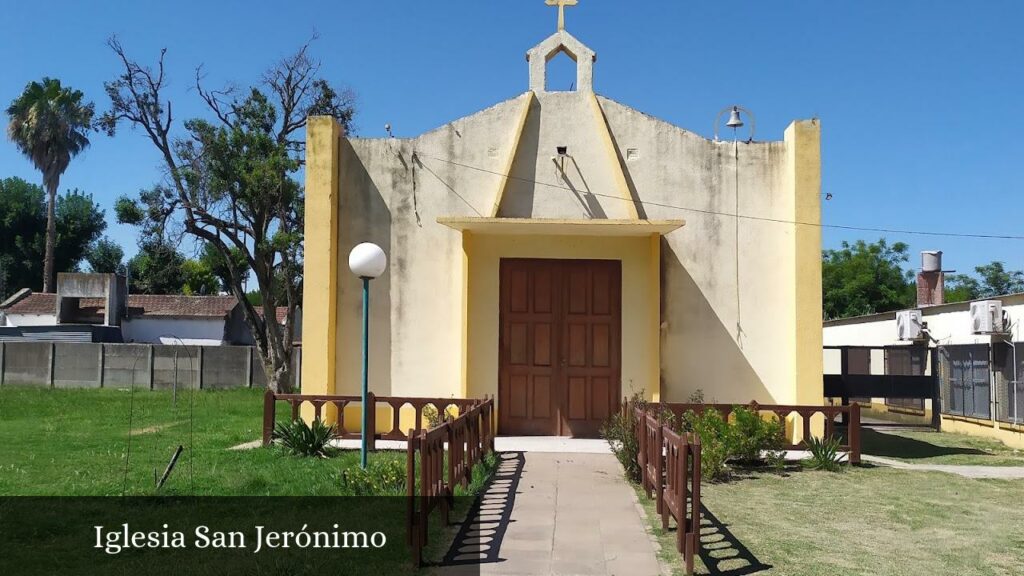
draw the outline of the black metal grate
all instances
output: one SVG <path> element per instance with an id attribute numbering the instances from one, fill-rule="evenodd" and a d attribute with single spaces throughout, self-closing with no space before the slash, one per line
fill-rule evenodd
<path id="1" fill-rule="evenodd" d="M 885 348 L 885 374 L 892 375 L 921 376 L 926 375 L 929 348 L 921 346 L 891 346 Z M 921 398 L 886 398 L 885 402 L 888 406 L 924 412 L 925 407 L 925 400 Z"/>
<path id="2" fill-rule="evenodd" d="M 940 378 L 943 400 L 943 413 L 978 418 L 991 419 L 991 378 L 990 347 L 985 343 L 975 345 L 952 345 L 939 347 L 940 369 Z"/>

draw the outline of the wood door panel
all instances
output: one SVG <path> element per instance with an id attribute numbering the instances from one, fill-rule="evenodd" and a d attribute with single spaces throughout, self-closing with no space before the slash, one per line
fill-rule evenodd
<path id="1" fill-rule="evenodd" d="M 568 365 L 575 367 L 582 367 L 586 366 L 587 360 L 587 340 L 586 336 L 587 328 L 587 324 L 577 323 L 571 323 L 568 327 Z"/>
<path id="2" fill-rule="evenodd" d="M 570 420 L 582 420 L 587 418 L 587 411 L 586 407 L 587 403 L 586 397 L 587 393 L 587 377 L 568 377 L 568 411 L 567 418 Z"/>
<path id="3" fill-rule="evenodd" d="M 526 365 L 528 356 L 527 323 L 516 323 L 509 326 L 509 363 L 512 365 Z"/>
<path id="4" fill-rule="evenodd" d="M 538 375 L 534 377 L 532 393 L 533 397 L 533 401 L 532 406 L 533 410 L 532 415 L 535 418 L 551 418 L 552 414 L 551 402 L 552 398 L 551 391 L 552 386 L 551 377 Z"/>
<path id="5" fill-rule="evenodd" d="M 593 377 L 591 381 L 591 399 L 590 406 L 591 410 L 590 414 L 592 418 L 600 420 L 606 420 L 610 415 L 611 400 L 610 395 L 610 385 L 609 378 L 603 377 Z"/>
<path id="6" fill-rule="evenodd" d="M 610 352 L 611 340 L 611 327 L 607 324 L 594 324 L 592 327 L 592 365 L 596 367 L 608 367 L 611 363 Z"/>
<path id="7" fill-rule="evenodd" d="M 534 296 L 533 307 L 533 312 L 538 313 L 551 313 L 554 311 L 553 304 L 553 298 L 554 288 L 552 275 L 553 271 L 547 267 L 536 270 L 535 275 L 533 292 Z"/>
<path id="8" fill-rule="evenodd" d="M 596 436 L 605 420 L 617 410 L 620 396 L 621 334 L 621 263 L 617 261 L 502 259 L 500 269 L 499 432 L 504 435 L 531 435 Z"/>
<path id="9" fill-rule="evenodd" d="M 567 383 L 563 398 L 565 408 L 560 423 L 561 434 L 577 437 L 596 437 L 607 417 L 618 409 L 620 392 L 621 338 L 621 263 L 617 261 L 574 261 L 565 265 L 569 281 L 564 289 L 565 307 L 568 311 L 564 333 L 563 352 L 567 361 L 563 366 L 563 379 Z"/>
<path id="10" fill-rule="evenodd" d="M 534 325 L 534 336 L 533 341 L 535 345 L 534 350 L 534 359 L 533 364 L 536 366 L 551 366 L 552 362 L 552 325 L 547 323 L 538 323 Z"/>

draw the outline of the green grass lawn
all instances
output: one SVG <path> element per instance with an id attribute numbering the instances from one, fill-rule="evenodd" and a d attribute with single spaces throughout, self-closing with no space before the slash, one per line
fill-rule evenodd
<path id="1" fill-rule="evenodd" d="M 0 390 L 0 496 L 256 496 L 349 496 L 341 482 L 341 470 L 358 467 L 359 451 L 339 451 L 335 457 L 325 459 L 293 457 L 277 447 L 233 451 L 228 448 L 261 438 L 263 390 L 178 392 L 176 400 L 169 391 L 83 390 L 58 390 L 4 386 Z M 434 517 L 427 557 L 442 557 L 451 537 Z M 457 495 L 471 495 L 487 484 L 493 462 L 488 466 L 477 466 L 469 491 L 457 490 Z M 179 444 L 185 448 L 171 476 L 160 491 L 154 487 Z M 392 461 L 404 471 L 406 453 L 381 451 L 370 455 L 371 464 Z M 458 498 L 452 520 L 460 519 L 468 509 L 471 498 Z M 404 504 L 389 522 L 404 536 Z M 409 572 L 409 567 L 384 563 L 377 567 L 379 573 Z M 393 486 L 390 495 L 404 495 L 404 486 Z M 281 421 L 288 418 L 287 410 L 278 410 Z"/>
<path id="2" fill-rule="evenodd" d="M 186 448 L 160 495 L 273 495 L 318 496 L 341 495 L 340 470 L 358 464 L 357 452 L 346 452 L 327 460 L 290 457 L 275 449 L 226 450 L 230 447 L 260 438 L 262 423 L 262 392 L 258 390 L 203 391 L 190 394 L 179 390 L 176 405 L 170 392 L 141 390 L 133 394 L 123 390 L 55 390 L 5 387 L 0 390 L 0 470 L 0 495 L 155 495 L 154 474 L 162 474 L 177 445 Z M 404 461 L 405 453 L 372 453 L 371 458 Z"/>
<path id="3" fill-rule="evenodd" d="M 699 574 L 733 573 L 798 576 L 855 575 L 1021 575 L 1024 558 L 1024 481 L 974 480 L 943 473 L 864 467 L 837 473 L 798 470 L 779 474 L 754 472 L 727 483 L 703 485 L 702 502 L 717 522 L 702 528 L 702 547 L 713 559 L 714 571 L 698 561 Z M 661 557 L 680 574 L 682 557 L 674 550 L 674 529 L 663 533 L 652 502 L 637 491 L 662 547 Z"/>
<path id="4" fill-rule="evenodd" d="M 866 427 L 862 431 L 862 453 L 896 459 L 910 463 L 927 464 L 977 465 L 992 466 L 1024 466 L 1024 451 L 1011 448 L 996 440 L 970 436 L 962 434 L 928 431 L 894 430 L 878 431 Z"/>

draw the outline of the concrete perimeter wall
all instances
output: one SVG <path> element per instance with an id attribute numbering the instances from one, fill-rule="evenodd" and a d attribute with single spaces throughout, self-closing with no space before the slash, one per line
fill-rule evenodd
<path id="1" fill-rule="evenodd" d="M 46 342 L 1 342 L 0 347 L 0 386 L 14 385 L 59 388 L 126 388 L 163 389 L 180 388 L 219 389 L 265 387 L 267 383 L 258 354 L 251 346 L 191 346 Z M 296 382 L 301 358 L 301 349 L 295 349 L 293 363 Z"/>

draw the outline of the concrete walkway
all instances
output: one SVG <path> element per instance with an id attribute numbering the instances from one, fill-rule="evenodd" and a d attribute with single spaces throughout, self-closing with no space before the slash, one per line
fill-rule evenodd
<path id="1" fill-rule="evenodd" d="M 663 572 L 656 555 L 656 543 L 648 532 L 633 490 L 624 480 L 619 464 L 611 454 L 502 453 L 503 460 L 493 485 L 484 496 L 481 508 L 461 531 L 446 559 L 446 565 L 438 568 L 439 574 L 550 575 L 605 575 L 658 576 Z"/>
<path id="2" fill-rule="evenodd" d="M 954 474 L 969 478 L 1012 479 L 1024 479 L 1024 467 L 1000 466 L 954 465 L 924 464 L 915 464 L 878 456 L 862 455 L 863 461 L 899 469 L 922 471 L 936 471 Z"/>

